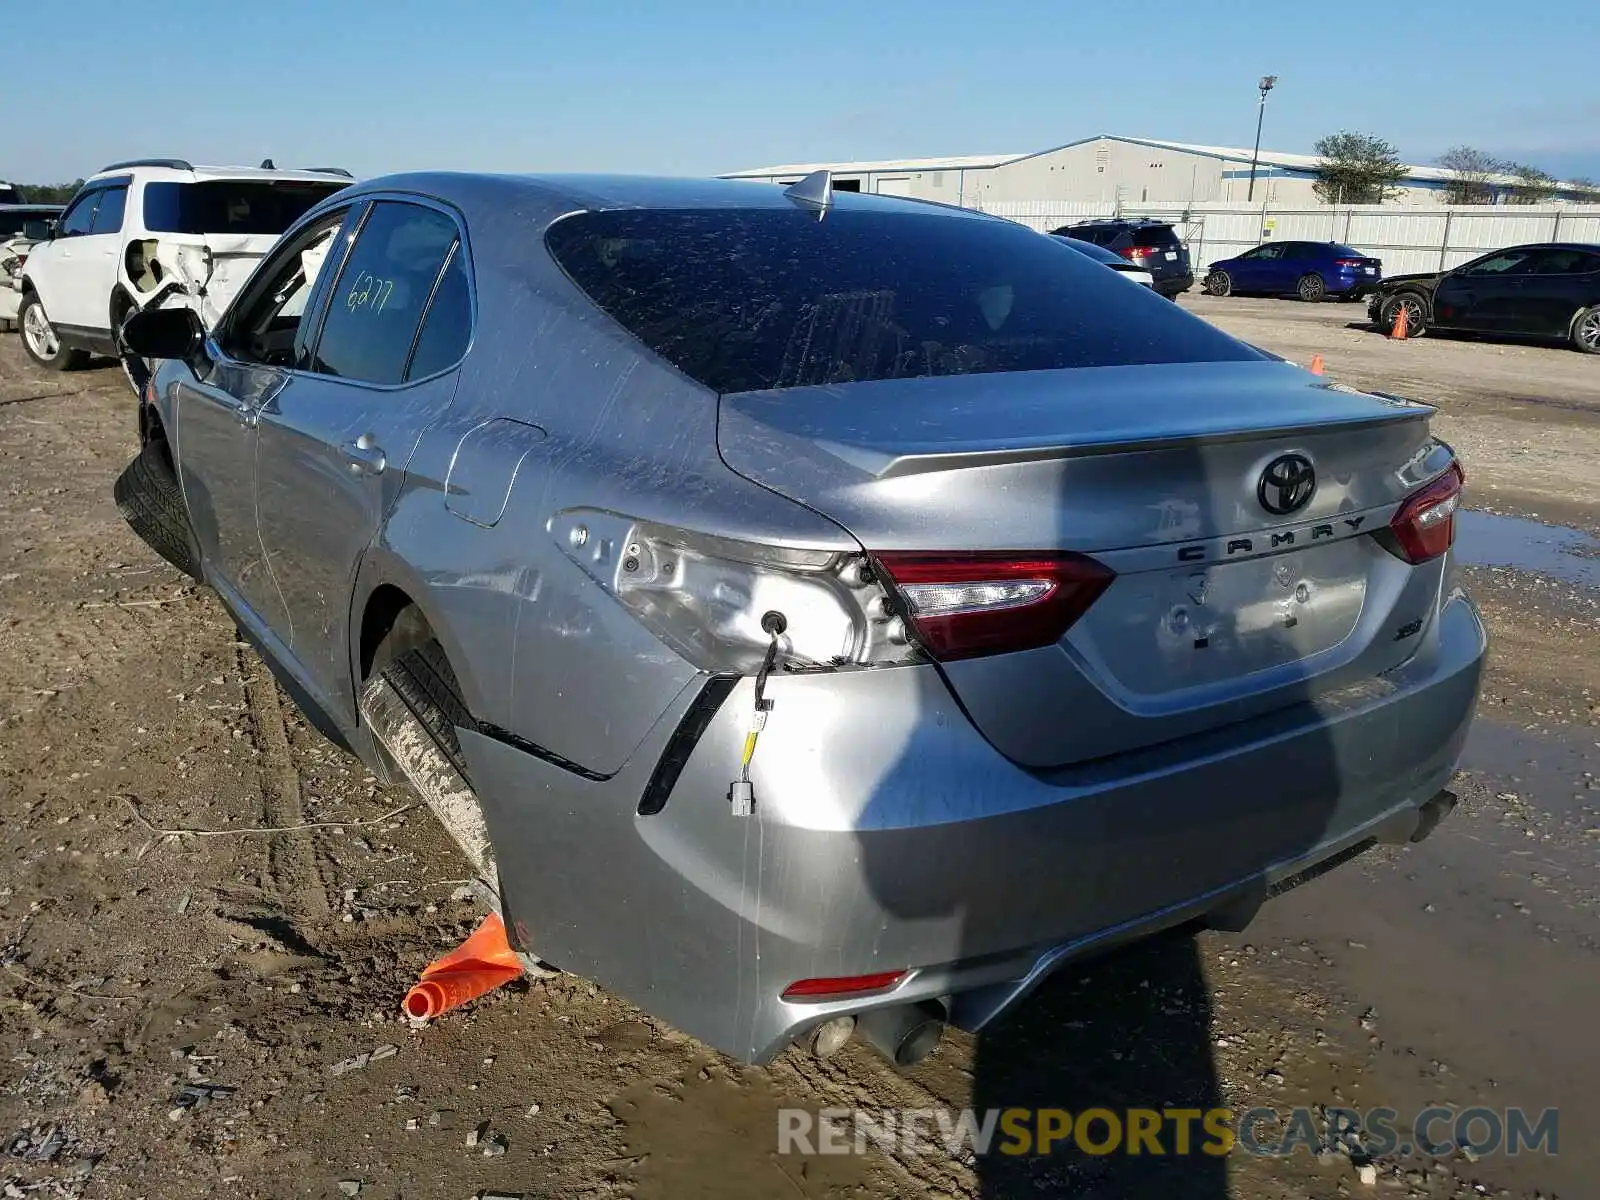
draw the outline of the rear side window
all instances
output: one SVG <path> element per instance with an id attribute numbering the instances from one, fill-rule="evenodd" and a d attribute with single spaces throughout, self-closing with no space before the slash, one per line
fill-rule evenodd
<path id="1" fill-rule="evenodd" d="M 195 235 L 212 234 L 281 234 L 301 216 L 326 197 L 349 185 L 344 183 L 281 182 L 254 180 L 214 180 L 201 182 L 154 182 L 146 184 L 143 191 L 144 224 L 151 232 Z"/>
<path id="2" fill-rule="evenodd" d="M 1083 255 L 1011 222 L 951 216 L 833 210 L 822 220 L 798 209 L 617 211 L 573 215 L 554 224 L 546 238 L 553 256 L 580 288 L 640 341 L 694 379 L 721 392 L 917 377 L 1153 363 L 1255 359 L 1260 355 L 1181 309 L 1122 282 Z"/>
<path id="3" fill-rule="evenodd" d="M 457 241 L 426 313 L 407 375 L 407 379 L 421 379 L 451 367 L 465 355 L 471 332 L 471 303 L 463 247 Z"/>
<path id="4" fill-rule="evenodd" d="M 366 383 L 393 384 L 403 382 L 426 307 L 458 237 L 455 221 L 437 210 L 403 202 L 378 201 L 361 228 L 327 303 L 327 316 L 314 354 L 314 371 Z"/>
<path id="5" fill-rule="evenodd" d="M 1113 228 L 1097 227 L 1076 227 L 1063 227 L 1055 232 L 1097 245 L 1104 246 L 1117 237 L 1119 231 Z"/>
<path id="6" fill-rule="evenodd" d="M 128 190 L 126 184 L 105 189 L 101 194 L 101 198 L 94 217 L 91 232 L 95 234 L 109 234 L 121 232 Z"/>

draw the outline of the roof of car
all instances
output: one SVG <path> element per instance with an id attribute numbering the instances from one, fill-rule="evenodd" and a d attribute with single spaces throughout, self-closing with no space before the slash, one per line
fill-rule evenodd
<path id="1" fill-rule="evenodd" d="M 88 177 L 85 182 L 137 172 L 143 178 L 167 182 L 203 182 L 215 180 L 252 180 L 276 182 L 353 182 L 350 178 L 330 170 L 290 170 L 270 168 L 203 165 L 186 165 L 177 160 L 136 160 L 109 166 Z"/>
<path id="2" fill-rule="evenodd" d="M 421 172 L 378 177 L 353 185 L 352 194 L 387 191 L 412 192 L 460 204 L 497 201 L 515 193 L 594 211 L 639 208 L 670 209 L 757 208 L 789 210 L 793 205 L 783 187 L 765 182 L 683 177 L 559 174 L 528 175 L 440 172 Z M 839 210 L 933 214 L 988 221 L 1004 220 L 969 209 L 927 201 L 841 191 L 832 193 L 832 206 Z"/>

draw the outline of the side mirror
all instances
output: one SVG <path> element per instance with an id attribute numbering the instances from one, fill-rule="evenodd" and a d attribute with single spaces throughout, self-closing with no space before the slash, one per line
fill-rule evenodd
<path id="1" fill-rule="evenodd" d="M 121 343 L 130 352 L 143 358 L 183 360 L 190 360 L 203 344 L 205 332 L 197 314 L 187 307 L 145 309 L 132 314 L 121 327 Z"/>

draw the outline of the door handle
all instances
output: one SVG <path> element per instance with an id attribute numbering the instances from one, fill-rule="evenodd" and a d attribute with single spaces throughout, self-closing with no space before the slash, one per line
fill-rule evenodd
<path id="1" fill-rule="evenodd" d="M 386 455 L 382 448 L 375 443 L 375 439 L 371 433 L 364 433 L 353 442 L 344 443 L 340 448 L 347 461 L 352 474 L 364 474 L 377 475 L 382 473 L 386 466 Z"/>

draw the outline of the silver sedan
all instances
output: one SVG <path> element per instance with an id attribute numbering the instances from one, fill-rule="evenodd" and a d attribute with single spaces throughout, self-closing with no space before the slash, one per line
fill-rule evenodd
<path id="1" fill-rule="evenodd" d="M 183 310 L 140 313 L 123 330 L 141 384 L 141 452 L 116 489 L 124 514 L 154 547 L 209 585 L 319 727 L 374 766 L 412 781 L 462 845 L 522 952 L 605 985 L 730 1054 L 763 1061 L 799 1038 L 831 1049 L 854 1029 L 903 1064 L 928 1052 L 946 1021 L 978 1029 L 1075 956 L 1189 921 L 1240 926 L 1267 895 L 1382 842 L 1420 839 L 1444 813 L 1485 656 L 1485 631 L 1450 567 L 1463 472 L 1422 404 L 1339 386 L 1260 353 L 1067 247 L 1007 221 L 944 206 L 833 192 L 825 174 L 784 187 L 720 181 L 422 174 L 372 180 L 320 204 L 290 231 L 209 335 Z"/>

